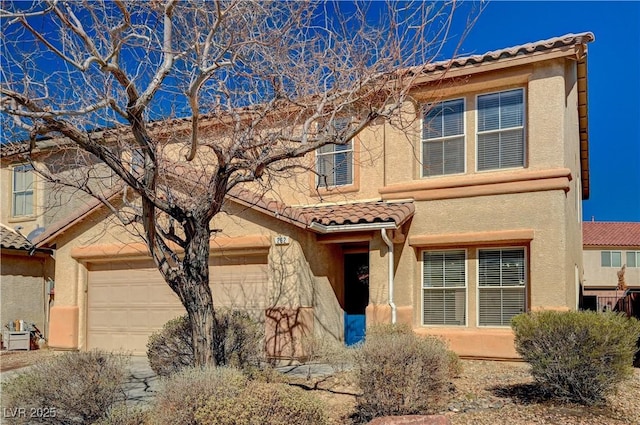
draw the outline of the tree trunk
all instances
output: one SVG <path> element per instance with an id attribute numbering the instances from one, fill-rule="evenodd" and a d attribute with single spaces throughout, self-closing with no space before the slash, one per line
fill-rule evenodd
<path id="1" fill-rule="evenodd" d="M 190 233 L 183 261 L 184 276 L 179 295 L 184 306 L 187 311 L 191 324 L 195 362 L 196 366 L 216 365 L 214 325 L 216 319 L 211 290 L 209 284 L 209 226 L 207 222 L 205 225 L 194 225 Z"/>

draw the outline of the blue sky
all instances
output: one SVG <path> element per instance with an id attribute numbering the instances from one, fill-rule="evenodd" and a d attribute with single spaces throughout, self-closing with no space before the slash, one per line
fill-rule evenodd
<path id="1" fill-rule="evenodd" d="M 610 221 L 640 221 L 640 2 L 593 2 L 589 1 L 537 2 L 491 1 L 486 8 L 462 45 L 459 55 L 476 54 L 571 33 L 590 31 L 594 33 L 596 39 L 588 46 L 588 105 L 589 111 L 591 191 L 590 198 L 583 203 L 583 220 Z"/>

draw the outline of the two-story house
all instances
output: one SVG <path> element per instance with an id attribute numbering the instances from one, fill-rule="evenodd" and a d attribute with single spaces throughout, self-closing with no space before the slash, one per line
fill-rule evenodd
<path id="1" fill-rule="evenodd" d="M 586 54 L 594 35 L 584 32 L 431 65 L 421 76 L 403 110 L 409 124 L 402 127 L 376 121 L 345 146 L 326 146 L 307 158 L 317 172 L 284 181 L 262 197 L 241 189 L 228 195 L 224 214 L 215 217 L 213 227 L 221 230 L 213 239 L 210 261 L 212 291 L 217 305 L 248 309 L 265 320 L 268 352 L 276 356 L 299 356 L 304 335 L 356 342 L 364 337 L 368 324 L 383 322 L 408 322 L 417 333 L 442 336 L 460 356 L 516 358 L 509 319 L 522 312 L 544 308 L 577 309 L 582 272 L 581 202 L 589 194 Z M 56 248 L 56 305 L 51 309 L 50 345 L 61 349 L 122 348 L 143 354 L 149 334 L 184 310 L 153 265 L 143 243 L 117 225 L 105 208 L 89 204 L 50 226 L 37 239 L 38 246 Z"/>
<path id="2" fill-rule="evenodd" d="M 627 296 L 627 291 L 640 292 L 640 222 L 598 222 L 592 221 L 583 223 L 583 241 L 584 281 L 583 285 L 584 307 L 600 311 L 613 310 L 621 307 L 618 303 Z M 640 311 L 636 311 L 635 315 L 640 315 Z"/>

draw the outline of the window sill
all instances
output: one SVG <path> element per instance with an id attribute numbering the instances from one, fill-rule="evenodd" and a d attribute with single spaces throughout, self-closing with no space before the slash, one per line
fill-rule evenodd
<path id="1" fill-rule="evenodd" d="M 27 222 L 34 221 L 38 218 L 34 215 L 30 215 L 32 216 L 22 216 L 12 217 L 8 218 L 8 222 L 10 223 L 14 223 Z"/>
<path id="2" fill-rule="evenodd" d="M 322 187 L 317 188 L 312 191 L 312 195 L 330 195 L 350 193 L 354 193 L 359 191 L 359 186 L 355 184 L 348 184 L 350 185 L 333 186 L 328 188 Z"/>

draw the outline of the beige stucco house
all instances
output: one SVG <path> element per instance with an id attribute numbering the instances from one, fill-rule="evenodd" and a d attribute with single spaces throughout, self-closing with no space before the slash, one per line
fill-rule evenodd
<path id="1" fill-rule="evenodd" d="M 435 64 L 424 73 L 404 109 L 410 126 L 403 128 L 379 121 L 360 133 L 348 146 L 327 146 L 309 157 L 321 179 L 311 172 L 286 181 L 261 196 L 241 190 L 228 195 L 224 213 L 216 217 L 212 227 L 222 230 L 211 240 L 211 287 L 218 305 L 247 309 L 265 321 L 268 353 L 283 357 L 300 355 L 305 334 L 352 343 L 362 338 L 372 323 L 396 321 L 410 324 L 417 333 L 442 336 L 462 357 L 517 358 L 509 325 L 512 316 L 538 308 L 577 309 L 583 269 L 581 218 L 581 201 L 589 196 L 586 55 L 592 33 L 570 35 Z M 108 211 L 97 204 L 87 204 L 48 226 L 38 238 L 38 246 L 56 249 L 56 304 L 51 311 L 50 346 L 62 349 L 124 349 L 143 354 L 149 334 L 185 310 L 154 268 L 143 242 L 118 225 Z"/>
<path id="2" fill-rule="evenodd" d="M 640 222 L 583 222 L 583 240 L 584 248 L 583 252 L 584 270 L 583 295 L 586 301 L 586 306 L 601 311 L 614 309 L 620 299 L 624 298 L 628 290 L 640 293 Z M 622 273 L 623 282 L 618 274 Z"/>

